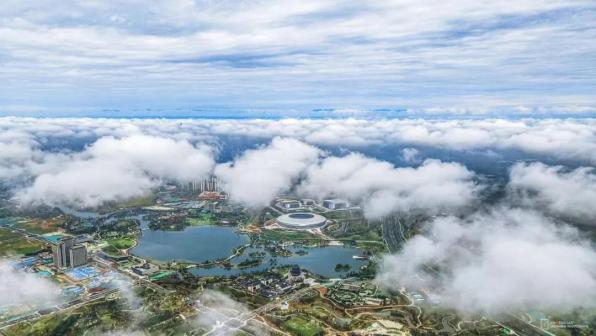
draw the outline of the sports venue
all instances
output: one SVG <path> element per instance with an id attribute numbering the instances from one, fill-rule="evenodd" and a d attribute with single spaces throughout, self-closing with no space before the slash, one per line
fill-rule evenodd
<path id="1" fill-rule="evenodd" d="M 312 213 L 302 212 L 292 213 L 282 215 L 277 218 L 277 224 L 283 227 L 290 229 L 299 230 L 303 230 L 320 228 L 326 225 L 327 219 L 320 215 Z"/>

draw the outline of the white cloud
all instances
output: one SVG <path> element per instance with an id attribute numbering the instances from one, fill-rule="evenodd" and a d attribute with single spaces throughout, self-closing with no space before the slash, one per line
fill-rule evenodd
<path id="1" fill-rule="evenodd" d="M 495 313 L 527 309 L 554 309 L 562 311 L 578 307 L 594 307 L 596 296 L 596 253 L 591 243 L 571 227 L 556 224 L 536 212 L 504 208 L 487 213 L 478 213 L 465 220 L 453 217 L 440 217 L 429 223 L 427 233 L 410 238 L 399 253 L 384 258 L 378 280 L 384 285 L 395 288 L 404 285 L 415 288 L 427 287 L 440 296 L 443 304 L 467 312 L 477 311 Z M 427 270 L 424 265 L 432 266 L 440 270 L 441 276 Z"/>
<path id="2" fill-rule="evenodd" d="M 529 154 L 542 155 L 561 160 L 575 160 L 592 165 L 596 164 L 596 121 L 592 119 L 525 119 L 521 120 L 491 119 L 476 120 L 472 119 L 431 120 L 417 119 L 382 119 L 378 120 L 346 119 L 319 120 L 315 119 L 247 120 L 157 119 L 89 119 L 84 118 L 62 119 L 9 118 L 0 118 L 0 143 L 16 143 L 35 147 L 37 143 L 67 137 L 79 140 L 109 136 L 120 138 L 136 134 L 144 134 L 194 142 L 217 142 L 217 137 L 230 135 L 262 138 L 289 137 L 318 145 L 343 146 L 361 146 L 378 144 L 408 146 L 423 146 L 461 151 L 482 149 L 505 150 L 519 150 Z"/>
<path id="3" fill-rule="evenodd" d="M 360 107 L 405 105 L 421 111 L 441 109 L 448 112 L 499 111 L 504 107 L 516 111 L 547 109 L 581 111 L 583 106 L 594 113 L 592 66 L 594 32 L 589 24 L 594 20 L 593 5 L 584 1 L 543 1 L 519 0 L 514 7 L 507 0 L 496 0 L 486 3 L 464 0 L 444 2 L 434 0 L 361 2 L 329 0 L 233 2 L 191 1 L 153 1 L 139 9 L 138 1 L 105 1 L 91 5 L 70 0 L 59 3 L 47 0 L 27 4 L 9 0 L 0 11 L 0 33 L 3 37 L 3 61 L 1 91 L 6 92 L 8 112 L 18 113 L 22 106 L 32 105 L 34 111 L 47 112 L 48 106 L 62 114 L 64 105 L 74 111 L 73 105 L 98 109 L 108 106 L 155 105 L 185 106 L 200 101 L 207 105 L 268 106 L 280 104 L 282 108 L 337 102 L 339 111 L 358 111 Z M 77 95 L 69 95 L 73 87 L 79 88 Z"/>
<path id="4" fill-rule="evenodd" d="M 416 163 L 420 162 L 421 158 L 420 157 L 420 153 L 417 149 L 413 148 L 405 148 L 401 150 L 401 156 L 404 162 L 411 163 Z"/>
<path id="5" fill-rule="evenodd" d="M 209 175 L 214 164 L 211 151 L 205 147 L 196 147 L 185 141 L 176 141 L 171 139 L 141 135 L 134 135 L 119 139 L 104 136 L 82 152 L 69 155 L 59 155 L 59 160 L 49 160 L 35 168 L 40 171 L 31 186 L 19 192 L 17 196 L 23 204 L 34 204 L 43 203 L 53 205 L 63 204 L 86 208 L 99 206 L 110 201 L 119 201 L 144 195 L 165 180 L 190 181 L 194 179 L 199 180 Z"/>
<path id="6" fill-rule="evenodd" d="M 199 298 L 198 302 L 200 309 L 195 322 L 198 326 L 209 331 L 214 335 L 222 336 L 235 335 L 238 333 L 238 328 L 243 327 L 249 330 L 256 335 L 267 335 L 267 332 L 257 325 L 251 324 L 247 318 L 250 314 L 250 310 L 244 305 L 234 300 L 228 296 L 220 292 L 212 290 L 206 290 Z"/>
<path id="7" fill-rule="evenodd" d="M 215 174 L 221 181 L 225 190 L 229 192 L 232 199 L 252 207 L 260 207 L 268 205 L 275 195 L 288 191 L 308 166 L 316 161 L 322 152 L 317 148 L 294 139 L 284 138 L 274 138 L 269 146 L 253 150 L 246 151 L 233 162 L 216 165 Z"/>
<path id="8" fill-rule="evenodd" d="M 377 218 L 398 210 L 420 209 L 432 212 L 438 212 L 442 210 L 452 210 L 471 205 L 477 197 L 479 186 L 473 182 L 474 173 L 457 163 L 446 163 L 435 160 L 426 160 L 419 168 L 396 168 L 390 163 L 366 157 L 360 154 L 355 153 L 342 157 L 331 157 L 323 159 L 320 164 L 309 166 L 304 179 L 298 188 L 298 192 L 317 198 L 335 196 L 345 198 L 362 203 L 366 216 L 370 218 Z"/>
<path id="9" fill-rule="evenodd" d="M 0 307 L 4 307 L 14 305 L 32 304 L 41 307 L 47 307 L 59 303 L 59 288 L 50 281 L 35 274 L 15 270 L 11 262 L 4 260 L 0 260 Z"/>
<path id="10" fill-rule="evenodd" d="M 518 163 L 511 168 L 508 189 L 512 197 L 523 204 L 537 207 L 548 213 L 574 219 L 578 219 L 591 224 L 596 220 L 596 209 L 593 204 L 596 199 L 596 170 L 591 167 L 581 167 L 574 170 L 567 170 L 562 166 L 548 166 L 541 163 Z"/>

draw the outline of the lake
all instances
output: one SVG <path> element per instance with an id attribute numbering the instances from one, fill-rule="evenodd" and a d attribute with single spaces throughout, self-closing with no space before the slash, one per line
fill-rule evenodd
<path id="1" fill-rule="evenodd" d="M 200 263 L 230 256 L 234 248 L 249 243 L 250 239 L 247 235 L 235 232 L 234 227 L 208 226 L 189 227 L 182 231 L 160 231 L 144 230 L 137 246 L 130 251 L 136 255 L 156 260 L 165 261 L 173 260 Z M 192 273 L 198 276 L 231 276 L 243 273 L 261 271 L 271 267 L 273 259 L 276 266 L 297 265 L 312 272 L 328 277 L 339 277 L 349 272 L 336 272 L 335 267 L 338 263 L 351 265 L 350 271 L 356 271 L 368 262 L 364 260 L 353 259 L 353 255 L 359 255 L 363 252 L 359 249 L 339 246 L 309 248 L 297 247 L 287 247 L 291 251 L 305 250 L 309 254 L 302 255 L 294 254 L 288 257 L 271 257 L 268 252 L 259 266 L 244 269 L 216 267 L 210 268 L 197 268 L 191 269 Z M 248 253 L 265 250 L 260 247 L 251 247 L 246 249 L 241 256 L 232 259 L 232 263 L 236 264 L 250 258 Z"/>
<path id="2" fill-rule="evenodd" d="M 200 227 L 189 227 L 182 231 L 175 231 L 143 230 L 142 235 L 137 246 L 131 250 L 133 254 L 153 259 L 164 261 L 176 260 L 197 263 L 201 263 L 208 260 L 213 260 L 230 256 L 234 248 L 249 243 L 250 239 L 247 235 L 236 233 L 233 228 L 228 227 L 210 226 L 202 226 Z"/>

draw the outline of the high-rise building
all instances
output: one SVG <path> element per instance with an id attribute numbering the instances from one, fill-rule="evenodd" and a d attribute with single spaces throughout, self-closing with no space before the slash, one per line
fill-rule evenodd
<path id="1" fill-rule="evenodd" d="M 69 250 L 73 247 L 74 243 L 74 239 L 71 237 L 64 237 L 59 240 L 57 244 L 55 244 L 52 248 L 54 263 L 55 267 L 62 268 L 69 267 L 70 263 L 70 255 Z"/>
<path id="2" fill-rule="evenodd" d="M 76 267 L 84 265 L 87 263 L 87 251 L 85 246 L 83 245 L 74 245 L 69 251 L 70 265 L 68 266 L 72 267 Z"/>
<path id="3" fill-rule="evenodd" d="M 54 265 L 59 268 L 77 267 L 83 265 L 87 263 L 87 252 L 85 246 L 79 244 L 75 245 L 75 239 L 72 237 L 62 237 L 56 244 L 52 246 Z"/>

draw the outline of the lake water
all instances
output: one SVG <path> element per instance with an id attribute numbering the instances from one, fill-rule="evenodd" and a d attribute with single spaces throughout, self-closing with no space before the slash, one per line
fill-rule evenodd
<path id="1" fill-rule="evenodd" d="M 131 252 L 142 257 L 163 261 L 175 260 L 201 263 L 207 260 L 213 260 L 230 256 L 234 248 L 249 243 L 249 237 L 244 234 L 239 234 L 231 227 L 208 226 L 189 227 L 182 231 L 158 231 L 144 230 L 138 245 Z M 312 272 L 328 277 L 340 277 L 348 272 L 336 272 L 335 267 L 338 263 L 351 265 L 350 271 L 356 271 L 368 262 L 362 260 L 354 259 L 353 256 L 363 253 L 360 249 L 338 246 L 329 246 L 312 248 L 288 247 L 290 251 L 306 250 L 309 254 L 303 255 L 294 254 L 288 257 L 271 257 L 268 252 L 261 264 L 255 267 L 243 269 L 226 269 L 221 267 L 205 268 L 195 268 L 190 271 L 194 274 L 200 276 L 230 276 L 239 274 L 264 270 L 272 266 L 297 265 Z M 246 249 L 241 256 L 232 259 L 232 263 L 236 264 L 250 258 L 249 253 L 264 250 L 258 247 L 251 247 Z"/>
<path id="2" fill-rule="evenodd" d="M 331 278 L 340 277 L 352 271 L 358 271 L 361 266 L 367 264 L 367 261 L 352 258 L 362 253 L 360 249 L 337 246 L 327 246 L 325 247 L 304 248 L 302 247 L 289 247 L 288 249 L 293 252 L 300 250 L 304 250 L 309 253 L 305 255 L 293 254 L 288 257 L 273 257 L 268 254 L 264 257 L 262 263 L 255 267 L 241 269 L 237 268 L 227 269 L 219 267 L 209 268 L 193 268 L 190 273 L 200 276 L 229 276 L 266 270 L 274 265 L 278 267 L 283 266 L 298 265 L 302 268 L 323 276 Z M 235 264 L 247 259 L 251 259 L 248 254 L 254 251 L 262 251 L 262 249 L 256 248 L 248 248 L 242 255 L 232 260 Z M 347 271 L 335 271 L 335 267 L 338 263 L 351 265 L 351 268 Z M 276 262 L 274 264 L 270 263 L 272 259 Z"/>
<path id="3" fill-rule="evenodd" d="M 182 231 L 162 231 L 144 230 L 137 246 L 130 251 L 138 256 L 164 261 L 174 260 L 201 263 L 208 260 L 213 260 L 230 256 L 234 248 L 249 243 L 249 237 L 243 234 L 236 233 L 233 228 L 214 226 L 203 226 L 201 227 L 189 227 Z"/>

